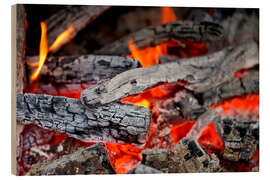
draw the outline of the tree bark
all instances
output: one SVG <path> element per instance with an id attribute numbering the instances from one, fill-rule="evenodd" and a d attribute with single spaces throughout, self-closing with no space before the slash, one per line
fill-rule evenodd
<path id="1" fill-rule="evenodd" d="M 139 61 L 130 58 L 126 58 L 117 56 L 103 56 L 87 55 L 82 56 L 78 56 L 56 57 L 51 57 L 47 59 L 42 69 L 40 76 L 46 80 L 46 81 L 50 81 L 60 83 L 76 83 L 94 81 L 99 81 L 105 79 L 111 78 L 118 74 L 128 70 L 140 67 Z M 39 57 L 35 56 L 33 57 L 28 57 L 28 62 L 37 62 Z M 29 66 L 30 70 L 29 76 L 34 72 L 35 68 Z"/>
<path id="2" fill-rule="evenodd" d="M 71 26 L 73 26 L 73 30 L 70 36 L 65 40 L 65 44 L 66 43 L 75 37 L 77 33 L 81 30 L 89 23 L 94 20 L 105 11 L 110 7 L 106 6 L 103 6 L 75 5 L 71 5 L 73 6 L 68 6 L 65 8 L 56 13 L 47 19 L 46 18 L 45 22 L 47 26 L 47 32 L 48 44 L 50 45 L 54 42 L 57 37 Z"/>
<path id="3" fill-rule="evenodd" d="M 253 67 L 259 63 L 258 56 L 258 45 L 254 42 L 251 42 L 226 48 L 221 51 L 205 56 L 192 58 L 184 60 L 182 59 L 176 62 L 156 65 L 146 68 L 139 68 L 126 71 L 116 76 L 110 80 L 98 83 L 98 84 L 87 89 L 82 92 L 81 97 L 82 103 L 90 107 L 96 105 L 109 103 L 120 99 L 127 96 L 140 93 L 147 89 L 148 89 L 162 83 L 171 83 L 180 81 L 184 81 L 183 86 L 190 91 L 197 93 L 203 93 L 229 82 L 232 81 L 236 72 L 242 69 L 247 69 Z"/>
<path id="4" fill-rule="evenodd" d="M 151 121 L 151 111 L 141 106 L 135 106 L 130 104 L 112 103 L 102 106 L 90 109 L 81 104 L 80 100 L 65 97 L 45 95 L 29 94 L 17 94 L 17 107 L 16 116 L 17 120 L 25 124 L 33 123 L 41 127 L 67 133 L 70 136 L 88 142 L 98 142 L 102 141 L 106 142 L 129 143 L 138 146 L 142 146 L 145 144 Z"/>
<path id="5" fill-rule="evenodd" d="M 64 156 L 59 159 L 52 161 L 48 161 L 40 164 L 36 164 L 32 166 L 30 173 L 32 175 L 65 175 L 88 174 L 115 174 L 115 173 L 109 162 L 106 152 L 103 146 L 99 143 L 97 144 L 85 149 L 81 149 L 71 154 L 67 155 Z"/>
<path id="6" fill-rule="evenodd" d="M 95 54 L 106 55 L 129 55 L 130 51 L 128 45 L 129 40 L 133 40 L 137 47 L 142 48 L 153 46 L 160 44 L 163 42 L 173 39 L 180 39 L 194 41 L 215 40 L 223 38 L 223 28 L 219 25 L 214 23 L 208 22 L 202 22 L 180 21 L 175 21 L 165 24 L 161 24 L 154 26 L 147 27 L 140 30 L 122 38 L 119 40 L 93 53 Z"/>

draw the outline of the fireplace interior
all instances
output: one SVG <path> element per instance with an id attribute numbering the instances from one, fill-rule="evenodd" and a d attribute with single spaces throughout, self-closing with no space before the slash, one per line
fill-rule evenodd
<path id="1" fill-rule="evenodd" d="M 21 43 L 17 64 L 17 155 L 17 175 L 109 174 L 216 172 L 259 172 L 259 9 L 216 8 L 111 6 L 31 5 L 18 5 L 17 11 L 20 15 L 18 21 L 17 30 L 21 24 L 20 37 L 16 40 Z"/>

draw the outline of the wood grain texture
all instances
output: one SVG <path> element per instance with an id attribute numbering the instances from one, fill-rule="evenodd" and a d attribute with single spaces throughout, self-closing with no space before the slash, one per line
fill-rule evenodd
<path id="1" fill-rule="evenodd" d="M 129 143 L 138 146 L 142 146 L 145 144 L 151 121 L 151 111 L 141 106 L 135 106 L 130 104 L 112 103 L 94 108 L 88 108 L 81 104 L 80 100 L 65 97 L 45 95 L 29 94 L 17 94 L 17 107 L 16 116 L 17 120 L 25 124 L 33 123 L 41 127 L 67 133 L 70 136 L 88 142 L 106 142 Z"/>
<path id="2" fill-rule="evenodd" d="M 181 81 L 186 82 L 182 85 L 187 89 L 195 93 L 203 93 L 229 82 L 232 81 L 236 72 L 242 69 L 247 69 L 253 67 L 259 63 L 258 54 L 258 45 L 254 42 L 251 42 L 225 48 L 218 52 L 204 56 L 185 59 L 181 59 L 176 62 L 161 64 L 145 68 L 138 68 L 127 71 L 124 72 L 107 81 L 101 82 L 85 90 L 81 94 L 81 99 L 82 103 L 90 107 L 115 101 L 127 96 L 137 94 L 142 92 L 161 83 L 171 83 Z"/>
<path id="3" fill-rule="evenodd" d="M 95 19 L 110 7 L 106 6 L 96 6 L 76 5 L 72 5 L 70 6 L 65 6 L 67 7 L 52 15 L 52 16 L 45 20 L 45 22 L 47 26 L 47 32 L 48 44 L 51 45 L 59 35 L 69 28 L 72 24 L 73 30 L 71 34 L 67 40 L 64 41 L 67 42 L 74 38 L 79 31 L 83 29 L 86 25 Z"/>
<path id="4" fill-rule="evenodd" d="M 98 55 L 100 56 L 90 55 L 85 55 L 81 56 L 77 56 L 57 57 L 51 57 L 47 59 L 42 69 L 40 76 L 48 81 L 59 83 L 76 83 L 92 81 L 99 81 L 103 79 L 108 79 L 113 77 L 118 74 L 128 70 L 140 67 L 139 61 L 129 58 L 122 57 L 118 56 L 104 56 Z M 26 58 L 30 62 L 38 62 L 38 57 L 36 56 Z M 29 67 L 30 72 L 34 72 L 35 68 Z M 32 73 L 29 73 L 29 77 Z"/>
<path id="5" fill-rule="evenodd" d="M 154 26 L 147 27 L 140 30 L 122 38 L 119 40 L 99 50 L 94 52 L 94 54 L 107 55 L 129 55 L 130 53 L 128 45 L 129 40 L 133 40 L 137 47 L 142 48 L 153 46 L 160 44 L 163 42 L 173 39 L 180 39 L 192 41 L 196 41 L 215 40 L 221 39 L 223 36 L 223 28 L 219 25 L 214 23 L 208 22 L 203 22 L 181 21 L 176 21 L 165 24 L 161 24 Z"/>

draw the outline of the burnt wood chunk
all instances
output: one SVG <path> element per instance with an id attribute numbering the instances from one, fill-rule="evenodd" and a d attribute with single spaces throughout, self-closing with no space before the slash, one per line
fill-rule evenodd
<path id="1" fill-rule="evenodd" d="M 81 30 L 89 23 L 95 19 L 110 7 L 106 6 L 97 6 L 75 5 L 70 5 L 72 6 L 67 6 L 63 9 L 52 15 L 52 16 L 45 20 L 45 22 L 47 26 L 47 32 L 48 44 L 51 45 L 59 35 L 72 26 L 73 28 L 72 32 L 69 37 L 65 40 L 65 44 L 66 43 L 75 37 L 77 33 Z"/>
<path id="2" fill-rule="evenodd" d="M 81 104 L 80 100 L 76 99 L 57 96 L 30 94 L 17 94 L 17 109 L 16 114 L 17 120 L 25 124 L 33 123 L 41 127 L 64 132 L 70 136 L 88 142 L 99 142 L 103 141 L 107 142 L 128 143 L 137 146 L 142 146 L 145 144 L 151 121 L 151 111 L 141 106 L 137 106 L 129 104 L 112 103 L 94 108 L 89 108 Z"/>
<path id="3" fill-rule="evenodd" d="M 158 174 L 162 173 L 162 172 L 154 168 L 141 164 L 140 164 L 133 169 L 133 170 L 128 173 L 130 174 Z"/>
<path id="4" fill-rule="evenodd" d="M 255 120 L 249 119 L 238 119 L 231 117 L 222 117 L 221 119 L 215 122 L 215 126 L 216 126 L 218 132 L 222 138 L 224 142 L 225 148 L 223 156 L 226 159 L 233 161 L 245 160 L 246 161 L 250 160 L 250 159 L 255 151 L 259 148 L 259 120 L 253 119 Z"/>
<path id="5" fill-rule="evenodd" d="M 204 56 L 185 59 L 181 59 L 176 62 L 161 64 L 145 68 L 136 68 L 122 73 L 109 80 L 101 82 L 83 91 L 81 95 L 82 103 L 91 107 L 100 104 L 106 104 L 120 99 L 127 96 L 140 93 L 147 89 L 148 89 L 162 83 L 171 83 L 181 81 L 186 82 L 182 85 L 187 89 L 195 93 L 203 93 L 215 88 L 226 83 L 230 83 L 234 78 L 236 72 L 242 69 L 248 69 L 253 67 L 259 63 L 258 56 L 258 45 L 254 42 L 250 42 L 234 46 L 228 47 L 218 52 Z"/>
<path id="6" fill-rule="evenodd" d="M 88 174 L 115 174 L 115 173 L 109 162 L 109 160 L 106 153 L 104 147 L 100 144 L 102 143 L 99 143 L 85 149 L 82 148 L 75 152 L 71 154 L 67 155 L 65 155 L 59 159 L 58 159 L 51 161 L 47 161 L 43 163 L 39 164 L 34 164 L 31 169 L 30 171 L 30 175 L 65 175 Z"/>
<path id="7" fill-rule="evenodd" d="M 229 98 L 231 98 L 235 96 L 241 96 L 253 93 L 259 93 L 259 71 L 257 70 L 250 70 L 247 74 L 240 78 L 235 79 L 229 83 L 225 83 L 202 94 L 202 98 L 205 104 L 209 104 L 207 105 L 220 103 L 222 102 Z"/>
<path id="8" fill-rule="evenodd" d="M 199 144 L 196 140 L 189 138 L 184 138 L 173 148 L 168 150 L 164 149 L 147 149 L 142 152 L 144 157 L 143 161 L 145 165 L 152 167 L 165 173 L 184 173 L 207 172 L 215 172 L 219 167 L 219 160 L 214 154 L 208 155 Z"/>
<path id="9" fill-rule="evenodd" d="M 129 55 L 130 51 L 128 46 L 129 40 L 133 40 L 137 47 L 142 48 L 158 45 L 166 41 L 173 39 L 180 39 L 193 41 L 216 40 L 223 38 L 223 29 L 220 25 L 210 22 L 203 22 L 181 21 L 175 21 L 165 24 L 161 24 L 154 26 L 147 27 L 140 30 L 122 38 L 119 40 L 93 53 L 95 54 L 110 55 Z"/>
<path id="10" fill-rule="evenodd" d="M 128 70 L 140 67 L 139 61 L 129 58 L 122 57 L 116 56 L 106 56 L 85 55 L 81 56 L 77 56 L 57 57 L 51 57 L 47 59 L 43 67 L 40 75 L 50 81 L 58 83 L 73 83 L 93 81 L 99 81 L 105 79 L 111 78 L 118 74 Z M 27 60 L 31 62 L 37 62 L 39 57 L 35 56 L 33 57 L 28 57 Z M 29 66 L 31 72 L 36 69 Z M 30 75 L 33 73 L 29 73 Z"/>

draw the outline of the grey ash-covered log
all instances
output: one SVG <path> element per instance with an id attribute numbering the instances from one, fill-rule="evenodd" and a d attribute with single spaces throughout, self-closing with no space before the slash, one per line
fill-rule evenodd
<path id="1" fill-rule="evenodd" d="M 45 163 L 37 164 L 33 165 L 30 172 L 30 175 L 64 175 L 87 174 L 116 174 L 111 166 L 105 150 L 102 144 L 98 143 L 88 148 L 84 149 L 83 148 L 71 154 L 67 155 L 64 156 L 56 160 L 44 162 Z"/>
<path id="2" fill-rule="evenodd" d="M 40 76 L 46 80 L 46 81 L 50 81 L 58 83 L 76 83 L 94 81 L 99 81 L 103 79 L 108 79 L 113 77 L 118 74 L 128 70 L 140 67 L 140 63 L 134 59 L 117 56 L 87 55 L 83 55 L 81 56 L 54 57 L 48 58 L 45 63 L 42 69 Z M 29 57 L 26 59 L 30 62 L 37 62 L 39 57 L 35 56 Z M 35 70 L 35 68 L 29 67 L 30 71 L 29 75 L 33 74 L 31 72 Z"/>
<path id="3" fill-rule="evenodd" d="M 93 108 L 89 108 L 81 104 L 80 100 L 65 97 L 45 95 L 27 94 L 17 94 L 17 107 L 16 116 L 17 120 L 25 124 L 33 123 L 41 127 L 67 133 L 69 136 L 77 138 L 83 141 L 92 142 L 99 142 L 103 141 L 107 142 L 128 143 L 138 146 L 142 146 L 145 144 L 151 121 L 151 111 L 141 106 L 137 106 L 129 104 L 113 103 Z"/>
<path id="4" fill-rule="evenodd" d="M 190 91 L 197 94 L 215 90 L 216 88 L 232 81 L 233 81 L 235 73 L 243 69 L 249 69 L 259 64 L 258 55 L 258 45 L 254 42 L 247 43 L 225 48 L 221 51 L 204 56 L 192 58 L 184 60 L 182 59 L 176 62 L 161 64 L 146 68 L 139 68 L 126 71 L 107 81 L 100 82 L 100 83 L 85 90 L 81 94 L 82 103 L 89 106 L 89 107 L 112 102 L 127 96 L 137 94 L 142 92 L 161 83 L 171 83 L 179 81 L 184 81 L 183 86 Z"/>
<path id="5" fill-rule="evenodd" d="M 203 22 L 181 21 L 175 21 L 165 24 L 161 24 L 154 26 L 147 27 L 140 30 L 122 38 L 119 40 L 101 49 L 94 52 L 94 54 L 107 55 L 129 55 L 130 53 L 128 44 L 130 40 L 133 40 L 137 47 L 142 48 L 157 45 L 169 40 L 174 39 L 178 40 L 181 39 L 194 41 L 217 40 L 223 38 L 223 29 L 220 25 L 210 22 Z"/>
<path id="6" fill-rule="evenodd" d="M 89 23 L 95 19 L 110 7 L 106 6 L 97 6 L 77 5 L 73 5 L 71 6 L 67 6 L 63 9 L 52 15 L 52 16 L 45 20 L 45 22 L 47 26 L 47 32 L 48 44 L 51 45 L 59 35 L 72 26 L 72 32 L 69 36 L 62 45 L 66 43 L 75 37 L 77 33 L 81 30 Z"/>

